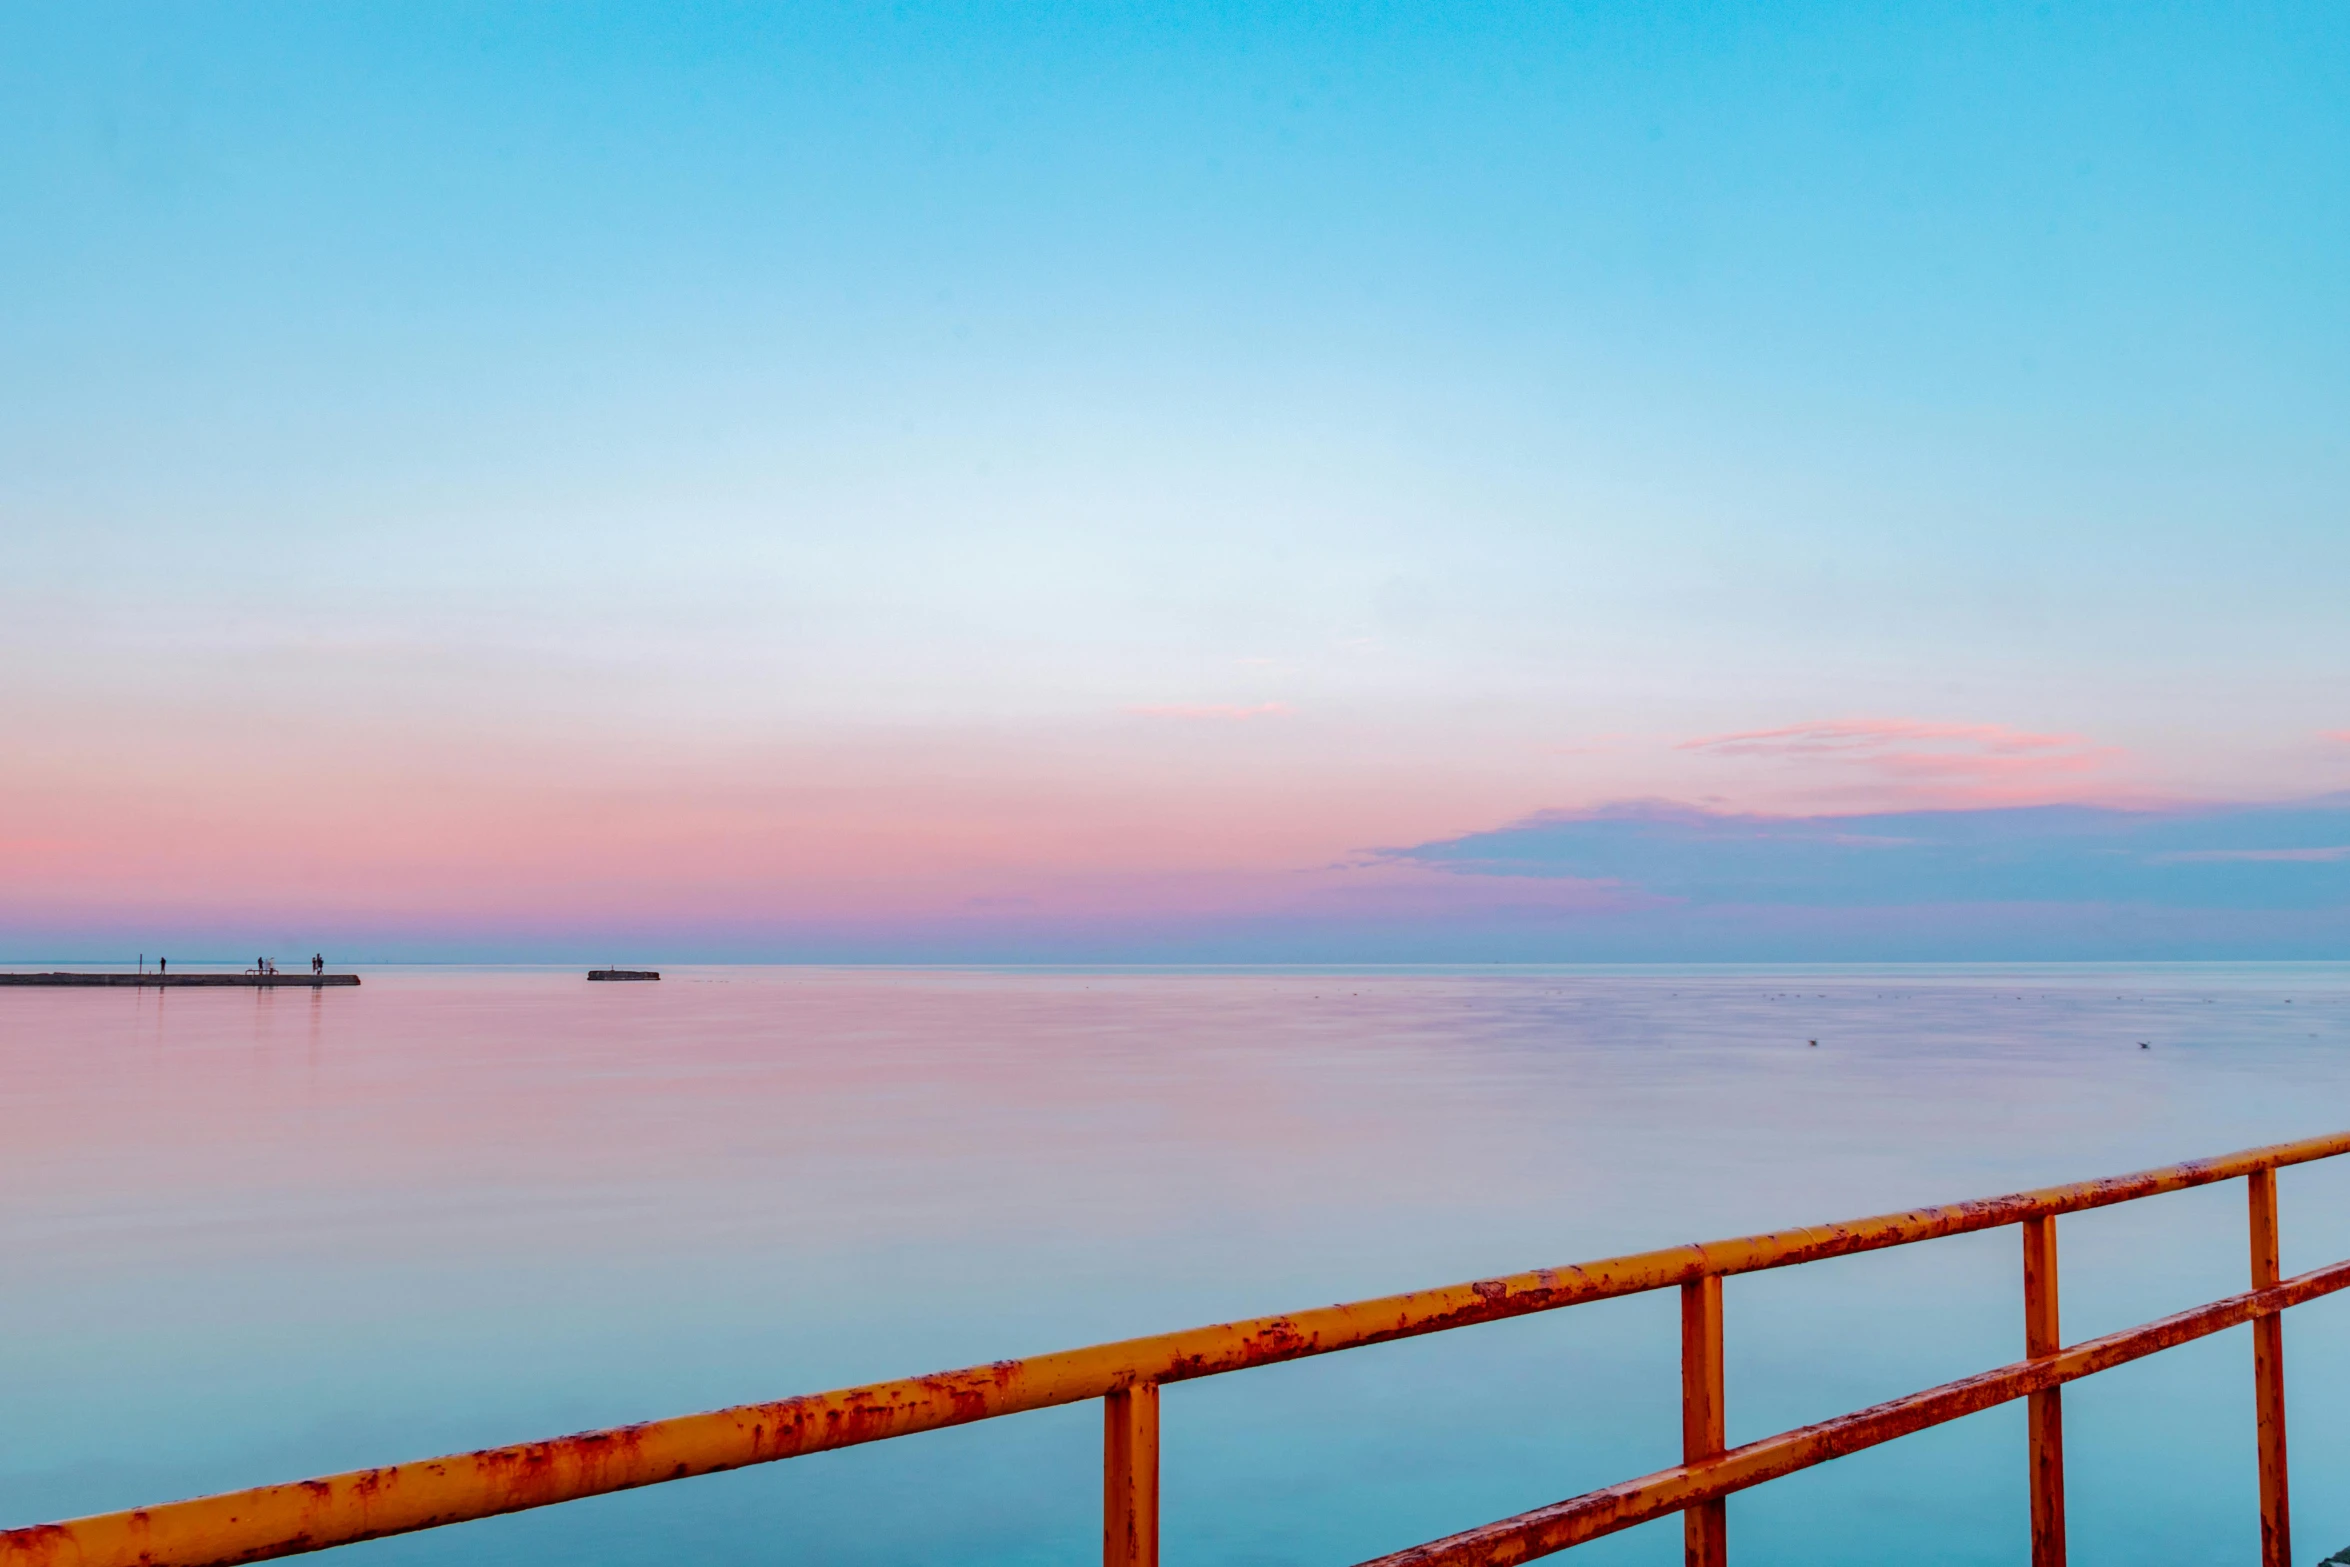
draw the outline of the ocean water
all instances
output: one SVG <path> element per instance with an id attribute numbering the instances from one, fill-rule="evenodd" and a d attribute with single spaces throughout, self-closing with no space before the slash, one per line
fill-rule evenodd
<path id="1" fill-rule="evenodd" d="M 2350 964 L 2129 967 L 1121 972 L 670 969 L 660 985 L 587 985 L 576 971 L 386 969 L 338 993 L 0 991 L 0 1522 L 19 1524 L 1634 1250 L 2127 1170 L 2350 1126 Z M 1676 1299 L 1663 1292 L 1169 1388 L 1164 1400 L 1167 1561 L 1339 1566 L 1661 1467 L 1677 1457 Z M 1099 1414 L 1086 1404 L 347 1549 L 376 1563 L 1072 1563 L 1097 1553 Z M 1728 1415 L 1733 1443 L 2018 1358 L 2022 1339 L 2018 1235 L 2013 1229 L 1727 1281 Z M 2079 1383 L 2066 1396 L 2074 1561 L 2083 1564 L 2250 1560 L 2257 1536 L 2247 1329 Z M 2008 1563 L 2026 1554 L 2023 1418 L 2012 1405 L 1733 1498 L 1732 1551 L 1744 1563 Z M 2246 1286 L 2241 1183 L 2061 1220 L 2066 1335 L 2085 1338 Z M 2286 1327 L 2298 1560 L 2350 1543 L 2350 1302 L 2299 1307 Z M 2350 1256 L 2350 1159 L 2281 1176 L 2287 1272 Z M 1571 1553 L 1604 1564 L 1678 1562 L 1678 1522 L 1669 1519 Z"/>

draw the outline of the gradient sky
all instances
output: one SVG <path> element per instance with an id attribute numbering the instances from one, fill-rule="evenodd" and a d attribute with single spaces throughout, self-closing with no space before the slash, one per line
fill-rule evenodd
<path id="1" fill-rule="evenodd" d="M 1700 957 L 1898 955 L 2339 955 L 2350 858 L 2269 862 L 2293 885 L 2240 908 L 2085 870 L 2039 883 L 1870 881 L 1898 918 L 1809 925 L 1851 882 L 1834 857 L 1748 901 L 1693 890 L 1671 852 L 1508 874 L 1445 846 L 1559 820 L 1782 821 L 1957 810 L 1996 834 L 2042 804 L 2239 823 L 2236 807 L 2302 804 L 2350 847 L 2349 493 L 2350 14 L 2337 7 L 17 6 L 0 19 L 0 939 L 19 955 L 289 944 L 383 954 L 821 957 Z"/>

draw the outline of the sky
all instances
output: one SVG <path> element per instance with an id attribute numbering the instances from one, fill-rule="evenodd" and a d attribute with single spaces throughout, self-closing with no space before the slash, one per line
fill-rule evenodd
<path id="1" fill-rule="evenodd" d="M 20 959 L 122 953 L 875 961 L 1487 961 L 2341 956 L 2350 933 L 2350 456 L 2350 12 L 2308 7 L 810 5 L 17 6 L 0 20 L 0 952 Z"/>

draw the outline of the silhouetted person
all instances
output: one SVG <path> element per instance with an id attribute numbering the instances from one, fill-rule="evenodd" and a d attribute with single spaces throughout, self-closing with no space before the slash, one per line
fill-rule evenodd
<path id="1" fill-rule="evenodd" d="M 158 974 L 160 978 L 167 972 L 168 962 L 167 958 L 159 957 L 158 966 Z"/>
<path id="2" fill-rule="evenodd" d="M 314 953 L 312 965 L 314 977 L 322 975 L 323 971 L 323 955 Z"/>

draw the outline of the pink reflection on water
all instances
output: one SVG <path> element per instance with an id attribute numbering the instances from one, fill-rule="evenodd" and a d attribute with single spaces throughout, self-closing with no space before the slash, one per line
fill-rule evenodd
<path id="1" fill-rule="evenodd" d="M 80 1247 L 74 1214 L 165 1228 L 292 1225 L 307 1245 L 372 1244 L 423 1215 L 468 1215 L 455 1232 L 411 1228 L 420 1247 L 497 1234 L 511 1247 L 609 1246 L 612 1224 L 643 1224 L 648 1244 L 727 1224 L 808 1237 L 965 1227 L 1072 1234 L 1187 1222 L 1211 1211 L 1272 1223 L 1282 1214 L 1544 1210 L 1544 1252 L 1484 1258 L 1485 1268 L 1553 1259 L 1580 1235 L 1635 1238 L 1646 1223 L 1777 1222 L 1760 1204 L 1878 1203 L 1938 1195 L 1932 1151 L 2028 1149 L 2045 1124 L 2066 1129 L 2031 1165 L 2061 1175 L 2084 1157 L 2176 1157 L 2174 1078 L 2048 1047 L 2051 1033 L 2139 1034 L 2167 1023 L 2098 1019 L 2086 995 L 2027 984 L 1924 987 L 1872 979 L 1804 982 L 1816 996 L 1778 996 L 1769 977 L 1045 974 L 675 969 L 660 985 L 592 986 L 570 973 L 379 973 L 359 992 L 15 992 L 0 1000 L 12 1132 L 0 1209 Z M 1773 1155 L 1788 1140 L 1834 1139 L 1836 1157 L 1805 1173 Z M 2098 1079 L 2087 1103 L 2050 1108 L 2049 1083 L 2085 1072 Z M 1716 1191 L 1728 1169 L 1743 1170 L 1751 1201 Z M 1629 1211 L 1615 1197 L 1628 1176 L 1650 1194 Z M 1829 1052 L 1793 1048 L 1825 1032 Z M 1682 1135 L 1709 1151 L 1692 1167 Z"/>
<path id="2" fill-rule="evenodd" d="M 657 984 L 605 987 L 566 973 L 375 972 L 357 992 L 0 993 L 0 1256 L 0 1380 L 14 1401 L 0 1492 L 19 1519 L 532 1435 L 1652 1246 L 2111 1171 L 2329 1128 L 2350 1084 L 2350 988 L 2339 971 L 1056 973 L 683 969 Z M 1586 1344 L 1542 1375 L 1670 1383 L 1632 1311 L 1599 1326 L 1345 1358 L 1244 1388 L 1187 1391 L 1191 1409 L 1256 1409 L 1271 1448 L 1236 1429 L 1202 1462 L 1230 1495 L 1256 1470 L 1284 1475 L 1280 1500 L 1188 1515 L 1231 1551 L 1299 1531 L 1296 1559 L 1341 1559 L 1474 1519 L 1488 1474 L 1546 1496 L 1567 1472 L 1617 1479 L 1670 1430 L 1591 1419 L 1482 1345 Z M 2014 1330 L 2005 1245 L 1740 1288 L 1734 1422 L 1810 1418 L 2005 1356 Z M 2109 1327 L 2225 1288 L 2241 1256 L 2225 1209 L 2068 1231 L 2068 1312 Z M 1365 1510 L 1358 1466 L 1416 1463 L 1430 1421 L 1458 1420 L 1480 1479 L 1421 1477 Z M 2350 1254 L 2350 1202 L 2308 1183 L 2290 1201 L 2289 1254 Z M 995 1471 L 939 1466 L 929 1448 L 871 1461 L 951 1498 Z M 1406 1402 L 1414 1420 L 1327 1428 L 1327 1397 Z M 899 1554 L 936 1555 L 913 1508 Z M 700 1494 L 630 1505 L 695 1510 Z"/>

